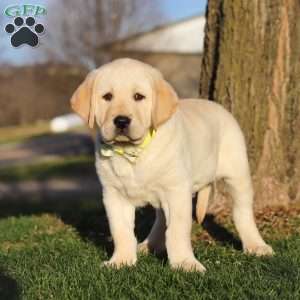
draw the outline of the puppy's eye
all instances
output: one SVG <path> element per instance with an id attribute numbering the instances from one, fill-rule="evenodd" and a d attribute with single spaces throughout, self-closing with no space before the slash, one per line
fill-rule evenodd
<path id="1" fill-rule="evenodd" d="M 139 93 L 135 93 L 134 96 L 134 100 L 136 101 L 140 101 L 146 98 L 145 97 L 145 96 Z"/>
<path id="2" fill-rule="evenodd" d="M 103 95 L 102 98 L 106 101 L 111 101 L 113 97 L 112 93 L 107 93 Z"/>

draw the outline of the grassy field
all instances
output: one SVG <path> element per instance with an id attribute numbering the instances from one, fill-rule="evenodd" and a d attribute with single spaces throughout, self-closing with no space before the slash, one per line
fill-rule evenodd
<path id="1" fill-rule="evenodd" d="M 241 250 L 241 246 L 230 218 L 226 212 L 216 216 L 207 216 L 202 226 L 193 224 L 192 239 L 196 256 L 208 270 L 205 275 L 170 270 L 166 257 L 140 256 L 136 267 L 114 270 L 101 267 L 101 263 L 110 257 L 113 247 L 106 218 L 100 199 L 79 199 L 75 194 L 73 199 L 61 199 L 45 201 L 38 201 L 34 199 L 0 200 L 0 299 L 8 300 L 17 299 L 176 299 L 300 299 L 300 204 L 293 206 L 289 209 L 264 210 L 257 213 L 256 217 L 262 234 L 273 247 L 277 255 L 270 258 L 260 258 L 244 255 Z M 0 169 L 0 180 L 7 183 L 30 180 L 42 180 L 52 178 L 68 178 L 80 174 L 92 176 L 95 172 L 92 158 L 88 156 L 66 157 L 59 160 Z M 150 228 L 154 215 L 152 209 L 148 208 L 137 211 L 136 232 L 139 242 L 145 237 Z M 11 143 L 23 138 L 24 131 L 16 136 L 8 135 Z M 35 132 L 38 136 L 43 130 Z"/>
<path id="2" fill-rule="evenodd" d="M 205 275 L 170 270 L 166 258 L 158 258 L 154 256 L 140 256 L 136 267 L 123 269 L 118 271 L 100 267 L 101 262 L 109 257 L 112 251 L 112 243 L 103 209 L 98 201 L 89 199 L 75 204 L 68 202 L 64 205 L 52 203 L 40 205 L 29 203 L 23 205 L 1 204 L 0 235 L 0 299 L 177 299 L 300 299 L 300 239 L 299 230 L 300 224 L 299 207 L 289 210 L 265 211 L 258 215 L 260 228 L 275 250 L 277 254 L 271 258 L 259 258 L 243 254 L 229 218 L 225 215 L 219 218 L 207 217 L 204 226 L 194 225 L 192 236 L 194 248 L 197 258 L 209 269 Z M 146 209 L 137 214 L 137 233 L 139 240 L 144 237 L 153 218 L 152 210 Z"/>

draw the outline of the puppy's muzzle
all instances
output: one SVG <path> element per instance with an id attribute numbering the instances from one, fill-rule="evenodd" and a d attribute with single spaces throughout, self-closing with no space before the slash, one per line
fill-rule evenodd
<path id="1" fill-rule="evenodd" d="M 120 115 L 116 117 L 115 117 L 113 121 L 116 127 L 117 128 L 121 130 L 124 130 L 128 128 L 131 122 L 131 119 L 129 117 Z"/>

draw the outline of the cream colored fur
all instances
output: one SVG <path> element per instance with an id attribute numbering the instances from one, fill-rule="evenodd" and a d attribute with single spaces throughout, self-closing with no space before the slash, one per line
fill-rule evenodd
<path id="1" fill-rule="evenodd" d="M 209 194 L 209 184 L 220 178 L 225 178 L 233 198 L 233 218 L 243 244 L 244 251 L 258 255 L 273 254 L 272 248 L 264 242 L 256 226 L 252 210 L 253 192 L 244 139 L 241 130 L 231 114 L 219 105 L 211 101 L 196 99 L 178 100 L 175 92 L 158 71 L 143 63 L 129 59 L 119 59 L 98 69 L 89 77 L 87 86 L 91 94 L 86 95 L 84 82 L 72 97 L 72 107 L 91 125 L 95 119 L 99 132 L 99 137 L 96 146 L 96 169 L 103 187 L 103 200 L 106 210 L 115 247 L 112 258 L 104 264 L 112 266 L 135 265 L 137 258 L 137 250 L 145 251 L 149 249 L 156 252 L 167 250 L 170 265 L 174 268 L 181 268 L 187 271 L 205 271 L 204 267 L 194 256 L 191 243 L 192 209 L 192 194 L 204 189 L 204 204 L 198 203 L 198 218 L 203 219 Z M 120 141 L 112 120 L 118 115 L 126 115 L 132 119 L 128 133 L 124 138 L 128 143 L 139 144 L 152 126 L 157 128 L 156 135 L 134 163 L 117 154 L 110 157 L 102 157 L 99 151 L 102 142 L 115 143 Z M 146 240 L 138 246 L 134 232 L 135 208 L 150 204 L 157 209 L 156 220 L 150 233 Z M 136 91 L 146 96 L 145 100 L 134 101 L 133 96 Z M 110 90 L 114 98 L 108 102 L 101 97 Z M 91 89 L 90 78 L 94 76 L 94 83 Z M 84 111 L 79 111 L 78 107 L 84 107 Z M 93 110 L 95 116 L 90 116 Z"/>

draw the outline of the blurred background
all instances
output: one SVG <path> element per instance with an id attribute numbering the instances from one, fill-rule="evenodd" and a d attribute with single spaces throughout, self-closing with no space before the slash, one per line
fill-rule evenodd
<path id="1" fill-rule="evenodd" d="M 197 97 L 198 93 L 204 34 L 206 0 L 182 0 L 178 1 L 166 0 L 114 0 L 110 1 L 100 0 L 32 0 L 29 4 L 46 7 L 47 14 L 34 16 L 37 23 L 44 24 L 45 33 L 39 36 L 39 45 L 34 48 L 24 44 L 15 49 L 10 43 L 11 35 L 3 30 L 8 23 L 13 23 L 14 18 L 4 14 L 7 6 L 16 5 L 21 11 L 26 1 L 15 1 L 1 0 L 0 5 L 0 41 L 0 198 L 3 206 L 6 200 L 12 208 L 11 200 L 34 203 L 38 206 L 40 202 L 68 199 L 97 199 L 100 189 L 94 169 L 93 142 L 85 126 L 62 132 L 64 128 L 53 127 L 53 118 L 70 113 L 69 99 L 73 92 L 89 71 L 107 62 L 120 57 L 131 57 L 151 64 L 161 70 L 166 78 L 175 88 L 181 97 Z"/>
<path id="2" fill-rule="evenodd" d="M 108 61 L 120 57 L 133 57 L 151 63 L 161 69 L 166 77 L 175 85 L 182 96 L 196 96 L 198 92 L 199 71 L 200 63 L 199 55 L 202 51 L 205 1 L 190 0 L 176 2 L 168 0 L 159 1 L 131 0 L 118 1 L 88 0 L 81 0 L 47 1 L 43 0 L 30 2 L 45 5 L 48 15 L 36 17 L 37 21 L 45 25 L 45 34 L 40 37 L 40 44 L 36 49 L 24 44 L 17 49 L 12 47 L 9 41 L 10 37 L 5 31 L 1 29 L 1 50 L 0 54 L 1 72 L 1 92 L 0 96 L 1 107 L 5 106 L 0 113 L 0 125 L 4 126 L 24 124 L 51 118 L 59 114 L 69 111 L 68 98 L 89 70 L 93 69 Z M 2 15 L 0 26 L 3 28 L 12 19 Z M 12 2 L 8 1 L 1 1 L 0 8 L 1 13 Z M 196 70 L 196 74 L 190 73 L 191 69 Z M 20 5 L 25 2 L 19 1 Z"/>

